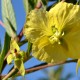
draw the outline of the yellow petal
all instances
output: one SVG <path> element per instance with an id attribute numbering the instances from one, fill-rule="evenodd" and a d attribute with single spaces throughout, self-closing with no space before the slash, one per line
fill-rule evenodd
<path id="1" fill-rule="evenodd" d="M 64 36 L 64 40 L 65 40 L 68 46 L 70 54 L 69 52 L 68 56 L 71 58 L 78 59 L 80 58 L 80 31 L 78 31 L 79 29 L 78 30 L 74 32 L 75 31 L 72 31 Z"/>
<path id="2" fill-rule="evenodd" d="M 71 3 L 61 2 L 59 3 L 48 12 L 53 15 L 55 20 L 55 27 L 59 29 L 57 30 L 61 30 L 65 28 L 66 29 L 70 28 L 71 27 L 72 29 L 73 25 L 72 27 L 73 24 L 75 28 L 76 24 L 80 22 L 80 9 L 79 5 L 74 5 Z"/>
<path id="3" fill-rule="evenodd" d="M 56 63 L 55 62 L 65 61 L 67 58 L 67 52 L 69 52 L 65 49 L 63 49 L 65 48 L 61 46 L 63 45 L 58 45 L 57 43 L 53 44 L 50 43 L 48 38 L 46 37 L 42 37 L 35 42 L 34 43 L 32 47 L 32 50 L 33 54 L 32 55 L 36 58 L 42 61 L 43 61 L 50 63 L 54 63 L 52 62 Z"/>
<path id="4" fill-rule="evenodd" d="M 11 40 L 10 47 L 11 54 L 12 53 L 16 52 L 14 51 L 17 50 L 15 51 L 20 51 L 20 49 L 16 41 L 15 40 Z"/>
<path id="5" fill-rule="evenodd" d="M 7 58 L 7 63 L 10 64 L 14 58 L 13 55 L 14 54 L 10 54 Z"/>
<path id="6" fill-rule="evenodd" d="M 64 32 L 64 36 L 62 36 L 63 42 L 65 41 L 69 49 L 68 48 L 69 52 L 69 53 L 66 54 L 71 58 L 76 58 L 74 59 L 80 58 L 80 6 L 78 5 L 74 5 L 71 3 L 61 2 L 59 3 L 48 12 L 51 14 L 52 14 L 55 20 L 54 19 L 55 23 L 55 26 L 59 31 Z"/>
<path id="7" fill-rule="evenodd" d="M 38 9 L 40 10 L 34 10 L 32 11 L 28 14 L 26 24 L 25 24 L 23 32 L 26 37 L 29 41 L 33 43 L 35 40 L 36 39 L 43 35 L 52 34 L 52 33 L 48 28 L 48 27 L 50 24 L 49 25 L 50 21 L 48 20 L 51 20 L 47 17 L 49 17 L 48 12 L 44 11 L 46 10 Z M 46 32 L 47 31 L 49 32 Z"/>

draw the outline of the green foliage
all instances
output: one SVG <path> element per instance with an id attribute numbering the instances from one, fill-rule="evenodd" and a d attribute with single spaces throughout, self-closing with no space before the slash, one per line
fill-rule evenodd
<path id="1" fill-rule="evenodd" d="M 27 48 L 28 55 L 29 57 L 32 47 L 32 43 L 28 42 L 28 50 Z"/>
<path id="2" fill-rule="evenodd" d="M 4 58 L 8 51 L 10 47 L 10 41 L 11 39 L 7 33 L 5 33 L 5 35 L 4 46 L 0 55 L 0 73 L 1 73 L 3 65 Z"/>
<path id="3" fill-rule="evenodd" d="M 43 6 L 47 6 L 48 0 L 23 0 L 25 10 L 26 14 L 30 12 L 31 10 L 35 9 L 36 6 L 38 2 L 42 2 L 43 4 Z"/>
<path id="4" fill-rule="evenodd" d="M 16 22 L 15 17 L 14 11 L 12 5 L 11 0 L 1 0 L 1 2 L 2 6 L 1 4 L 2 10 L 2 18 L 5 25 L 5 28 L 9 36 L 14 37 L 16 36 L 16 34 L 11 27 L 10 22 L 12 24 L 15 31 L 17 30 Z"/>
<path id="5" fill-rule="evenodd" d="M 27 14 L 29 11 L 29 7 L 28 0 L 23 0 L 25 11 Z"/>
<path id="6" fill-rule="evenodd" d="M 23 0 L 25 11 L 27 13 L 28 13 L 33 9 L 34 9 L 38 0 Z"/>

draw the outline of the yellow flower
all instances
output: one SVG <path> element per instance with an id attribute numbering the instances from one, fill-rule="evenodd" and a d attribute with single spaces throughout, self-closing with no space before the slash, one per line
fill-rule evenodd
<path id="1" fill-rule="evenodd" d="M 79 45 L 80 41 L 80 9 L 79 5 L 74 5 L 70 3 L 63 2 L 59 2 L 56 6 L 52 8 L 49 12 L 41 9 L 37 10 L 34 10 L 32 11 L 28 14 L 26 23 L 23 31 L 26 38 L 32 43 L 33 43 L 32 50 L 32 55 L 38 59 L 42 61 L 44 61 L 50 63 L 62 61 L 66 60 L 68 58 L 73 58 L 77 59 L 80 58 L 80 43 Z"/>
<path id="2" fill-rule="evenodd" d="M 10 48 L 10 52 L 11 52 L 7 58 L 7 63 L 10 64 L 13 60 L 14 62 L 14 67 L 16 67 L 20 72 L 23 77 L 25 74 L 25 72 L 24 61 L 27 60 L 27 57 L 25 52 L 24 51 L 20 51 L 20 50 L 19 46 L 15 40 L 11 40 Z"/>

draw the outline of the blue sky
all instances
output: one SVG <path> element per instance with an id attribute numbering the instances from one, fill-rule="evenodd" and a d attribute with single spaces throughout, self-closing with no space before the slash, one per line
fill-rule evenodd
<path id="1" fill-rule="evenodd" d="M 12 2 L 14 9 L 16 17 L 17 25 L 18 29 L 17 33 L 19 33 L 25 22 L 25 18 L 26 16 L 23 5 L 22 0 L 12 0 Z M 74 77 L 68 80 L 79 80 L 79 75 L 76 75 L 76 64 L 74 63 L 70 63 L 72 64 L 65 64 L 64 67 L 63 76 L 62 74 L 63 78 L 66 74 L 71 73 L 75 74 L 74 75 Z M 42 72 L 40 69 L 39 71 L 32 73 L 26 76 L 27 80 L 36 80 L 40 77 L 46 77 Z M 41 63 L 41 62 L 34 58 L 32 58 L 32 59 L 25 63 L 25 66 L 26 68 L 31 67 L 37 64 Z M 4 38 L 5 29 L 0 25 L 0 38 L 3 45 L 4 40 L 3 42 Z M 4 74 L 8 71 L 8 67 L 9 67 L 8 65 L 6 70 L 5 68 L 5 71 L 2 73 Z M 0 21 L 1 19 L 1 3 L 0 5 Z M 26 50 L 26 46 L 21 48 L 24 50 Z M 1 2 L 1 0 L 0 0 L 0 4 Z M 55 66 L 54 69 L 56 68 Z"/>

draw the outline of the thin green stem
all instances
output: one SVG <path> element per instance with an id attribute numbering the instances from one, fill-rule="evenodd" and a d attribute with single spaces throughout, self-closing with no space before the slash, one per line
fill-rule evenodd
<path id="1" fill-rule="evenodd" d="M 75 4 L 80 5 L 80 0 L 77 0 L 77 3 Z"/>
<path id="2" fill-rule="evenodd" d="M 29 40 L 25 39 L 23 40 L 18 43 L 19 45 L 20 46 L 21 46 L 28 42 L 28 41 Z"/>

